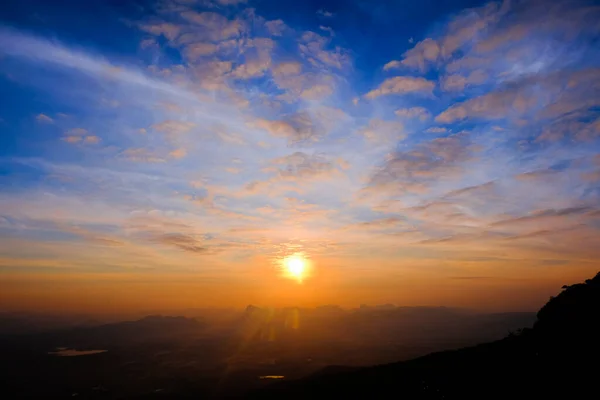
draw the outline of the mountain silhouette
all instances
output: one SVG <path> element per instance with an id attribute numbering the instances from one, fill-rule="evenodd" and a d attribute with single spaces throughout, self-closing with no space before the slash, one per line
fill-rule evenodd
<path id="1" fill-rule="evenodd" d="M 436 353 L 405 362 L 354 369 L 332 368 L 297 381 L 280 382 L 250 394 L 249 398 L 263 399 L 356 398 L 447 399 L 559 399 L 600 398 L 597 378 L 600 349 L 600 273 L 583 283 L 563 287 L 563 291 L 539 310 L 534 328 L 518 331 L 501 340 L 472 347 Z"/>
<path id="2" fill-rule="evenodd" d="M 586 345 L 595 342 L 594 338 L 598 338 L 599 328 L 598 320 L 600 308 L 600 272 L 593 279 L 589 279 L 582 283 L 569 286 L 563 286 L 564 291 L 557 296 L 551 298 L 549 302 L 539 310 L 534 328 L 537 335 L 554 344 L 561 343 L 568 348 L 573 346 Z"/>
<path id="3" fill-rule="evenodd" d="M 23 335 L 0 335 L 0 349 L 20 348 L 25 346 L 32 351 L 46 350 L 59 347 L 76 348 L 82 349 L 113 348 L 117 346 L 125 346 L 132 343 L 154 342 L 167 341 L 186 336 L 193 335 L 205 329 L 206 325 L 204 321 L 190 318 L 152 315 L 138 320 L 118 322 L 94 326 L 70 328 Z"/>

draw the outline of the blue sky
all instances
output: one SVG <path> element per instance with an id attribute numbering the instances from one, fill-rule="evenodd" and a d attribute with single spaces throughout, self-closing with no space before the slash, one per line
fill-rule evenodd
<path id="1" fill-rule="evenodd" d="M 600 136 L 600 8 L 591 1 L 515 1 L 493 2 L 429 1 L 311 1 L 167 0 L 114 2 L 100 1 L 8 2 L 0 18 L 0 236 L 0 274 L 17 274 L 26 285 L 29 274 L 190 274 L 224 295 L 253 281 L 278 282 L 281 263 L 288 257 L 302 257 L 312 264 L 313 288 L 320 288 L 318 300 L 345 302 L 350 289 L 359 287 L 366 298 L 386 301 L 388 283 L 432 281 L 456 286 L 456 277 L 482 278 L 496 290 L 509 290 L 508 281 L 533 277 L 586 276 L 598 267 Z M 271 297 L 301 302 L 309 295 L 294 292 L 297 297 Z M 440 301 L 417 295 L 418 301 Z"/>

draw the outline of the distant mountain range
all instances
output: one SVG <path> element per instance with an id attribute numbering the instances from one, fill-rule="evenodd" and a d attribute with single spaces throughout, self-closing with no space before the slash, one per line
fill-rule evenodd
<path id="1" fill-rule="evenodd" d="M 537 313 L 508 313 L 480 314 L 465 310 L 440 307 L 363 306 L 351 311 L 335 306 L 324 306 L 311 309 L 291 308 L 277 309 L 249 306 L 243 311 L 222 315 L 213 311 L 197 318 L 161 316 L 149 316 L 133 321 L 70 327 L 39 332 L 0 335 L 0 385 L 9 398 L 70 397 L 74 394 L 84 398 L 212 398 L 291 399 L 335 398 L 474 399 L 578 399 L 595 392 L 600 341 L 600 274 L 582 284 L 566 286 Z M 59 357 L 56 348 L 68 348 L 73 357 Z M 259 379 L 274 376 L 284 379 Z"/>
<path id="2" fill-rule="evenodd" d="M 158 397 L 228 398 L 241 396 L 255 389 L 272 385 L 274 380 L 260 378 L 278 376 L 287 380 L 319 375 L 323 376 L 351 370 L 358 366 L 409 359 L 435 351 L 465 346 L 500 338 L 521 327 L 534 325 L 535 315 L 531 313 L 481 314 L 462 310 L 440 307 L 399 307 L 385 305 L 346 310 L 336 306 L 273 309 L 251 306 L 242 311 L 197 310 L 186 317 L 150 316 L 134 321 L 101 323 L 80 317 L 53 322 L 47 318 L 36 324 L 35 316 L 24 315 L 25 323 L 19 322 L 19 314 L 10 315 L 12 326 L 6 326 L 4 332 L 32 328 L 25 334 L 0 334 L 0 385 L 6 398 L 70 398 L 75 394 L 80 398 L 107 398 L 112 399 Z"/>

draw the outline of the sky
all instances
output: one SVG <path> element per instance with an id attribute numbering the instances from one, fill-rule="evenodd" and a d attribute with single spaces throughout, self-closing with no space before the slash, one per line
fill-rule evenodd
<path id="1" fill-rule="evenodd" d="M 591 1 L 317 1 L 213 0 L 45 1 L 6 1 L 0 20 L 0 310 L 108 311 L 257 305 L 294 306 L 379 304 L 455 306 L 489 310 L 536 310 L 562 285 L 590 277 L 600 269 L 600 7 Z M 285 265 L 290 259 L 303 261 L 303 279 L 293 279 Z"/>

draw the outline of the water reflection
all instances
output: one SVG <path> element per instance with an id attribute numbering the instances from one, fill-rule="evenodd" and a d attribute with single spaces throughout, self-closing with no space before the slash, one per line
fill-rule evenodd
<path id="1" fill-rule="evenodd" d="M 48 352 L 49 355 L 60 356 L 82 356 L 103 353 L 108 351 L 106 350 L 80 350 L 65 348 L 57 348 L 56 351 Z"/>

